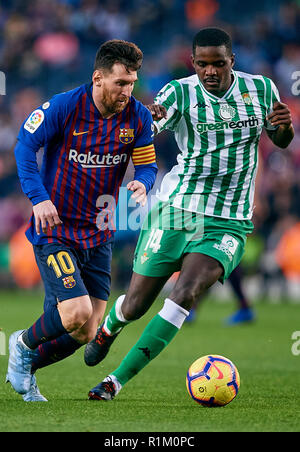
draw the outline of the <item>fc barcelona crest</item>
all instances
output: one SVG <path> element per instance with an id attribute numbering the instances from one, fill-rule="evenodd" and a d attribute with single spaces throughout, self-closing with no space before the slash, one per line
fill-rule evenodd
<path id="1" fill-rule="evenodd" d="M 69 276 L 62 279 L 65 289 L 66 288 L 70 289 L 73 288 L 76 284 L 76 282 L 73 276 Z"/>
<path id="2" fill-rule="evenodd" d="M 120 133 L 119 137 L 120 141 L 124 144 L 128 144 L 132 142 L 134 139 L 134 129 L 128 129 L 122 128 L 121 130 L 120 128 Z"/>

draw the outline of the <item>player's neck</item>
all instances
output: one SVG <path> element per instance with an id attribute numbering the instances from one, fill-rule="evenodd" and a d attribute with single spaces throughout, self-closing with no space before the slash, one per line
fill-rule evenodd
<path id="1" fill-rule="evenodd" d="M 228 83 L 226 88 L 225 88 L 221 91 L 214 91 L 216 92 L 210 91 L 210 92 L 217 97 L 222 98 L 226 93 L 229 89 L 233 83 L 234 81 L 234 76 L 232 73 L 231 76 L 229 83 Z"/>
<path id="2" fill-rule="evenodd" d="M 108 111 L 100 101 L 94 98 L 93 97 L 94 103 L 95 105 L 98 110 L 103 118 L 108 119 L 109 119 L 115 115 L 115 113 L 113 113 L 110 111 Z"/>

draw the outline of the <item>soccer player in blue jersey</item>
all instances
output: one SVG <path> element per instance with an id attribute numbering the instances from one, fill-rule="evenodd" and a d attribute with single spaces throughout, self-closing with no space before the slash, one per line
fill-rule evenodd
<path id="1" fill-rule="evenodd" d="M 18 172 L 23 191 L 33 203 L 33 213 L 26 234 L 33 247 L 45 288 L 44 313 L 30 328 L 13 333 L 9 342 L 10 352 L 7 379 L 18 393 L 22 394 L 25 401 L 45 401 L 36 384 L 35 374 L 36 370 L 68 357 L 95 336 L 97 328 L 104 314 L 110 290 L 110 266 L 114 232 L 110 226 L 111 211 L 117 202 L 119 189 L 131 157 L 135 168 L 134 179 L 126 187 L 133 192 L 132 197 L 141 204 L 145 205 L 147 193 L 153 186 L 157 171 L 153 141 L 153 123 L 150 111 L 131 95 L 144 54 L 135 44 L 119 40 L 105 42 L 98 50 L 91 83 L 57 95 L 34 111 L 21 127 L 15 150 Z M 42 168 L 39 172 L 36 155 L 41 147 L 45 147 Z"/>

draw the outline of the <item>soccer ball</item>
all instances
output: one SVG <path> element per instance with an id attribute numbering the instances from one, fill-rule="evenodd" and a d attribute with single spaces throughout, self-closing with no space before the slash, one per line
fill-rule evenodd
<path id="1" fill-rule="evenodd" d="M 237 368 L 229 359 L 219 355 L 207 355 L 196 360 L 190 367 L 187 373 L 186 384 L 188 392 L 193 399 L 198 403 L 204 406 L 209 407 L 222 406 L 226 405 L 236 397 L 240 386 L 240 377 Z"/>

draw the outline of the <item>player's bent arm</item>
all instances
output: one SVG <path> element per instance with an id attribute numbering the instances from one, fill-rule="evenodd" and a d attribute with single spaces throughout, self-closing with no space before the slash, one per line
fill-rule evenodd
<path id="1" fill-rule="evenodd" d="M 45 234 L 47 230 L 47 223 L 50 227 L 52 229 L 62 223 L 59 217 L 56 209 L 50 198 L 48 193 L 43 184 L 38 168 L 36 156 L 38 149 L 34 149 L 18 140 L 15 150 L 15 155 L 18 173 L 23 192 L 29 198 L 33 205 L 33 211 L 35 219 L 35 225 L 37 234 L 40 235 L 40 228 Z"/>
<path id="2" fill-rule="evenodd" d="M 267 131 L 267 133 L 269 137 L 275 145 L 283 149 L 287 148 L 293 139 L 294 137 L 294 129 L 292 123 L 291 125 L 287 127 L 283 126 L 277 127 L 279 128 L 274 131 Z"/>
<path id="3" fill-rule="evenodd" d="M 135 171 L 134 180 L 127 184 L 127 189 L 133 192 L 132 198 L 138 203 L 143 206 L 145 206 L 147 201 L 147 194 L 151 189 L 153 187 L 158 169 L 156 163 L 151 163 L 153 164 L 135 166 Z"/>
<path id="4" fill-rule="evenodd" d="M 281 102 L 275 102 L 273 106 L 273 112 L 268 115 L 267 119 L 276 130 L 267 130 L 268 135 L 269 137 L 275 145 L 281 148 L 286 148 L 290 143 L 294 137 L 294 129 L 292 124 L 292 120 L 290 111 L 287 105 Z"/>
<path id="5" fill-rule="evenodd" d="M 150 191 L 153 186 L 155 182 L 158 169 L 156 163 L 151 163 L 153 164 L 136 166 L 135 169 L 135 174 L 134 179 L 140 182 L 145 186 L 146 194 Z"/>
<path id="6" fill-rule="evenodd" d="M 146 189 L 146 194 L 150 191 L 154 184 L 158 170 L 156 162 L 156 158 L 155 149 L 153 143 L 147 145 L 134 148 L 132 155 L 132 161 L 134 165 L 135 171 L 134 180 L 138 180 L 144 184 Z"/>
<path id="7" fill-rule="evenodd" d="M 135 142 L 131 157 L 135 169 L 134 180 L 133 182 L 139 182 L 141 186 L 132 190 L 132 187 L 128 189 L 133 191 L 138 190 L 144 192 L 139 195 L 135 194 L 134 199 L 142 204 L 146 204 L 146 196 L 153 186 L 155 181 L 158 169 L 156 163 L 156 157 L 155 148 L 153 143 L 154 129 L 152 117 L 150 111 L 143 106 L 141 110 L 141 119 L 142 127 Z M 140 202 L 141 198 L 142 202 Z"/>
<path id="8" fill-rule="evenodd" d="M 34 149 L 18 140 L 15 149 L 15 155 L 18 173 L 22 189 L 25 195 L 29 198 L 33 205 L 37 204 L 43 201 L 50 199 L 49 195 L 43 184 L 38 168 L 36 154 L 39 149 Z"/>
<path id="9" fill-rule="evenodd" d="M 157 170 L 158 170 L 156 164 L 152 164 L 146 165 L 142 165 L 139 167 L 135 167 L 135 179 L 127 184 L 127 189 L 133 192 L 132 198 L 138 203 L 142 206 L 145 206 L 147 201 L 147 194 L 153 186 L 156 178 Z"/>

